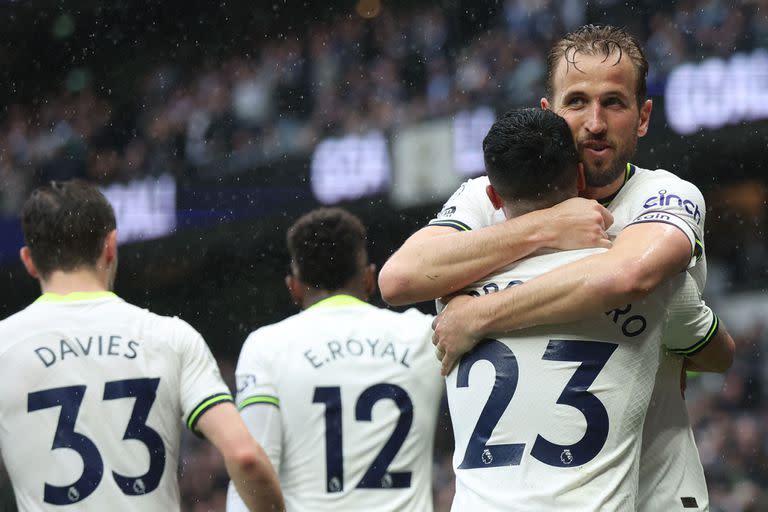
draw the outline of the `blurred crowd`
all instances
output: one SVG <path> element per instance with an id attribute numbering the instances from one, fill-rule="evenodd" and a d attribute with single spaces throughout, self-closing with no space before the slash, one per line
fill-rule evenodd
<path id="1" fill-rule="evenodd" d="M 30 186 L 44 179 L 82 177 L 103 184 L 164 173 L 182 177 L 244 172 L 291 154 L 309 152 L 320 139 L 330 134 L 385 130 L 481 104 L 505 109 L 515 105 L 535 105 L 542 94 L 545 69 L 545 52 L 560 35 L 586 22 L 611 23 L 630 28 L 645 44 L 650 62 L 649 91 L 659 93 L 667 73 L 679 63 L 707 56 L 724 56 L 758 47 L 768 47 L 768 0 L 685 0 L 669 3 L 653 0 L 638 1 L 636 6 L 617 0 L 599 0 L 589 3 L 578 0 L 506 0 L 483 29 L 471 29 L 457 19 L 462 13 L 433 6 L 414 5 L 401 10 L 375 2 L 359 2 L 356 13 L 339 14 L 335 19 L 309 26 L 306 31 L 267 38 L 250 52 L 212 63 L 167 62 L 145 70 L 131 86 L 131 101 L 117 103 L 92 72 L 29 104 L 8 103 L 0 115 L 0 215 L 15 213 Z"/>
<path id="2" fill-rule="evenodd" d="M 31 186 L 43 180 L 79 177 L 104 184 L 169 173 L 180 179 L 246 172 L 290 154 L 306 154 L 325 136 L 376 129 L 387 131 L 421 120 L 448 115 L 478 104 L 502 108 L 518 105 L 535 105 L 544 90 L 545 52 L 561 34 L 590 21 L 626 26 L 644 42 L 650 64 L 649 91 L 660 94 L 667 73 L 681 62 L 768 46 L 768 0 L 681 0 L 669 3 L 655 0 L 637 1 L 643 8 L 640 15 L 624 0 L 506 0 L 497 19 L 479 33 L 457 28 L 456 20 L 440 7 L 415 5 L 400 11 L 371 12 L 360 6 L 357 13 L 313 26 L 307 32 L 266 39 L 250 53 L 193 67 L 182 62 L 169 62 L 145 71 L 129 104 L 115 103 L 94 81 L 56 91 L 30 104 L 8 103 L 0 114 L 0 215 L 15 215 Z M 726 376 L 695 375 L 688 381 L 687 402 L 709 485 L 713 512 L 768 511 L 768 368 L 761 355 L 768 347 L 768 325 L 758 321 L 739 338 L 736 362 Z M 180 470 L 184 512 L 224 511 L 227 480 L 223 462 L 211 445 L 185 433 Z M 447 409 L 443 406 L 436 445 L 434 492 L 438 511 L 448 511 L 453 493 L 452 444 Z M 10 510 L 7 477 L 0 464 L 0 511 Z M 753 253 L 764 254 L 764 240 L 757 240 Z M 765 272 L 765 258 L 752 259 Z M 232 378 L 232 361 L 222 371 Z"/>

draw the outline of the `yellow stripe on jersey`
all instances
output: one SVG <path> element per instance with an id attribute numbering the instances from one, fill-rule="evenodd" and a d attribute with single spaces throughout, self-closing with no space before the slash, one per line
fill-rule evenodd
<path id="1" fill-rule="evenodd" d="M 238 409 L 241 410 L 248 406 L 255 404 L 268 404 L 273 405 L 279 408 L 280 402 L 278 398 L 274 396 L 266 395 L 255 395 L 257 396 L 252 396 L 245 399 L 239 404 Z"/>
<path id="2" fill-rule="evenodd" d="M 713 318 L 711 326 L 706 335 L 690 347 L 686 349 L 678 349 L 670 350 L 672 353 L 685 356 L 689 356 L 694 355 L 701 350 L 711 341 L 719 326 L 719 319 L 716 314 L 713 313 Z"/>
<path id="3" fill-rule="evenodd" d="M 232 395 L 227 393 L 221 393 L 209 397 L 204 400 L 193 411 L 189 416 L 186 423 L 188 428 L 193 432 L 195 432 L 194 428 L 197 422 L 204 412 L 217 404 L 225 402 L 234 402 Z"/>
<path id="4" fill-rule="evenodd" d="M 471 228 L 466 224 L 456 220 L 444 219 L 429 223 L 428 226 L 442 226 L 451 227 L 460 231 L 471 231 Z"/>
<path id="5" fill-rule="evenodd" d="M 34 302 L 71 302 L 83 300 L 89 300 L 101 298 L 117 298 L 117 295 L 110 291 L 98 291 L 94 292 L 74 292 L 66 294 L 60 294 L 49 292 L 43 294 Z"/>
<path id="6" fill-rule="evenodd" d="M 367 303 L 356 297 L 346 294 L 338 294 L 326 298 L 319 301 L 306 309 L 324 308 L 327 307 L 337 307 L 359 305 L 367 305 Z"/>

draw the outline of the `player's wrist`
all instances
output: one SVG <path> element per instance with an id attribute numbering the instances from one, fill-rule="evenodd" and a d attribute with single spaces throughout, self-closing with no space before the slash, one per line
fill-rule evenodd
<path id="1" fill-rule="evenodd" d="M 518 225 L 518 244 L 520 239 L 524 240 L 531 252 L 544 248 L 553 247 L 557 244 L 558 239 L 557 234 L 548 221 L 548 209 L 543 209 L 530 212 L 511 220 L 517 221 Z"/>

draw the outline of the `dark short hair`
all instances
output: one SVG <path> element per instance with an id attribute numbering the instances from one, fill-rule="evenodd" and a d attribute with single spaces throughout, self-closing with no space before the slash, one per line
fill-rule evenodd
<path id="1" fill-rule="evenodd" d="M 293 267 L 298 277 L 304 284 L 319 289 L 330 291 L 341 289 L 350 283 L 352 279 L 362 274 L 361 261 L 367 261 L 366 238 L 366 229 L 358 218 L 342 208 L 319 208 L 300 217 L 289 229 L 287 235 L 287 244 Z"/>
<path id="2" fill-rule="evenodd" d="M 54 271 L 71 271 L 81 267 L 95 265 L 102 251 L 105 238 L 112 231 L 116 229 L 115 215 L 112 207 L 102 193 L 96 187 L 81 180 L 71 180 L 59 182 L 51 182 L 34 190 L 22 208 L 21 219 L 25 243 L 30 251 L 32 259 L 41 277 L 46 278 Z"/>
<path id="3" fill-rule="evenodd" d="M 647 95 L 647 77 L 649 65 L 642 47 L 636 38 L 630 34 L 627 30 L 609 25 L 596 25 L 590 24 L 581 27 L 566 35 L 552 47 L 547 57 L 546 90 L 547 95 L 552 98 L 554 91 L 554 75 L 560 59 L 564 59 L 569 66 L 573 66 L 578 69 L 576 54 L 603 56 L 607 61 L 614 53 L 618 53 L 613 64 L 618 64 L 625 55 L 631 60 L 636 73 L 635 91 L 638 108 L 642 107 Z"/>
<path id="4" fill-rule="evenodd" d="M 551 111 L 538 108 L 511 109 L 494 123 L 483 141 L 483 148 L 486 171 L 491 184 L 505 201 L 524 200 L 555 204 L 571 195 L 575 181 L 579 159 L 570 129 L 563 118 Z"/>

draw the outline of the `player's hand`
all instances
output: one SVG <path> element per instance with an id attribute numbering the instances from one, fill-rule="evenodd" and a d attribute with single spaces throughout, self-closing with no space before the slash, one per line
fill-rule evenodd
<path id="1" fill-rule="evenodd" d="M 434 331 L 432 341 L 435 346 L 437 358 L 442 361 L 441 373 L 444 377 L 449 374 L 461 356 L 474 347 L 480 339 L 480 334 L 473 331 L 473 320 L 476 316 L 472 309 L 473 298 L 466 295 L 457 295 L 449 300 L 445 308 L 434 320 L 432 326 Z"/>
<path id="2" fill-rule="evenodd" d="M 564 250 L 598 247 L 610 248 L 612 244 L 607 234 L 607 230 L 613 223 L 613 216 L 608 210 L 596 201 L 583 198 L 572 198 L 552 207 L 539 212 L 544 229 L 551 241 L 546 245 L 552 248 Z"/>

